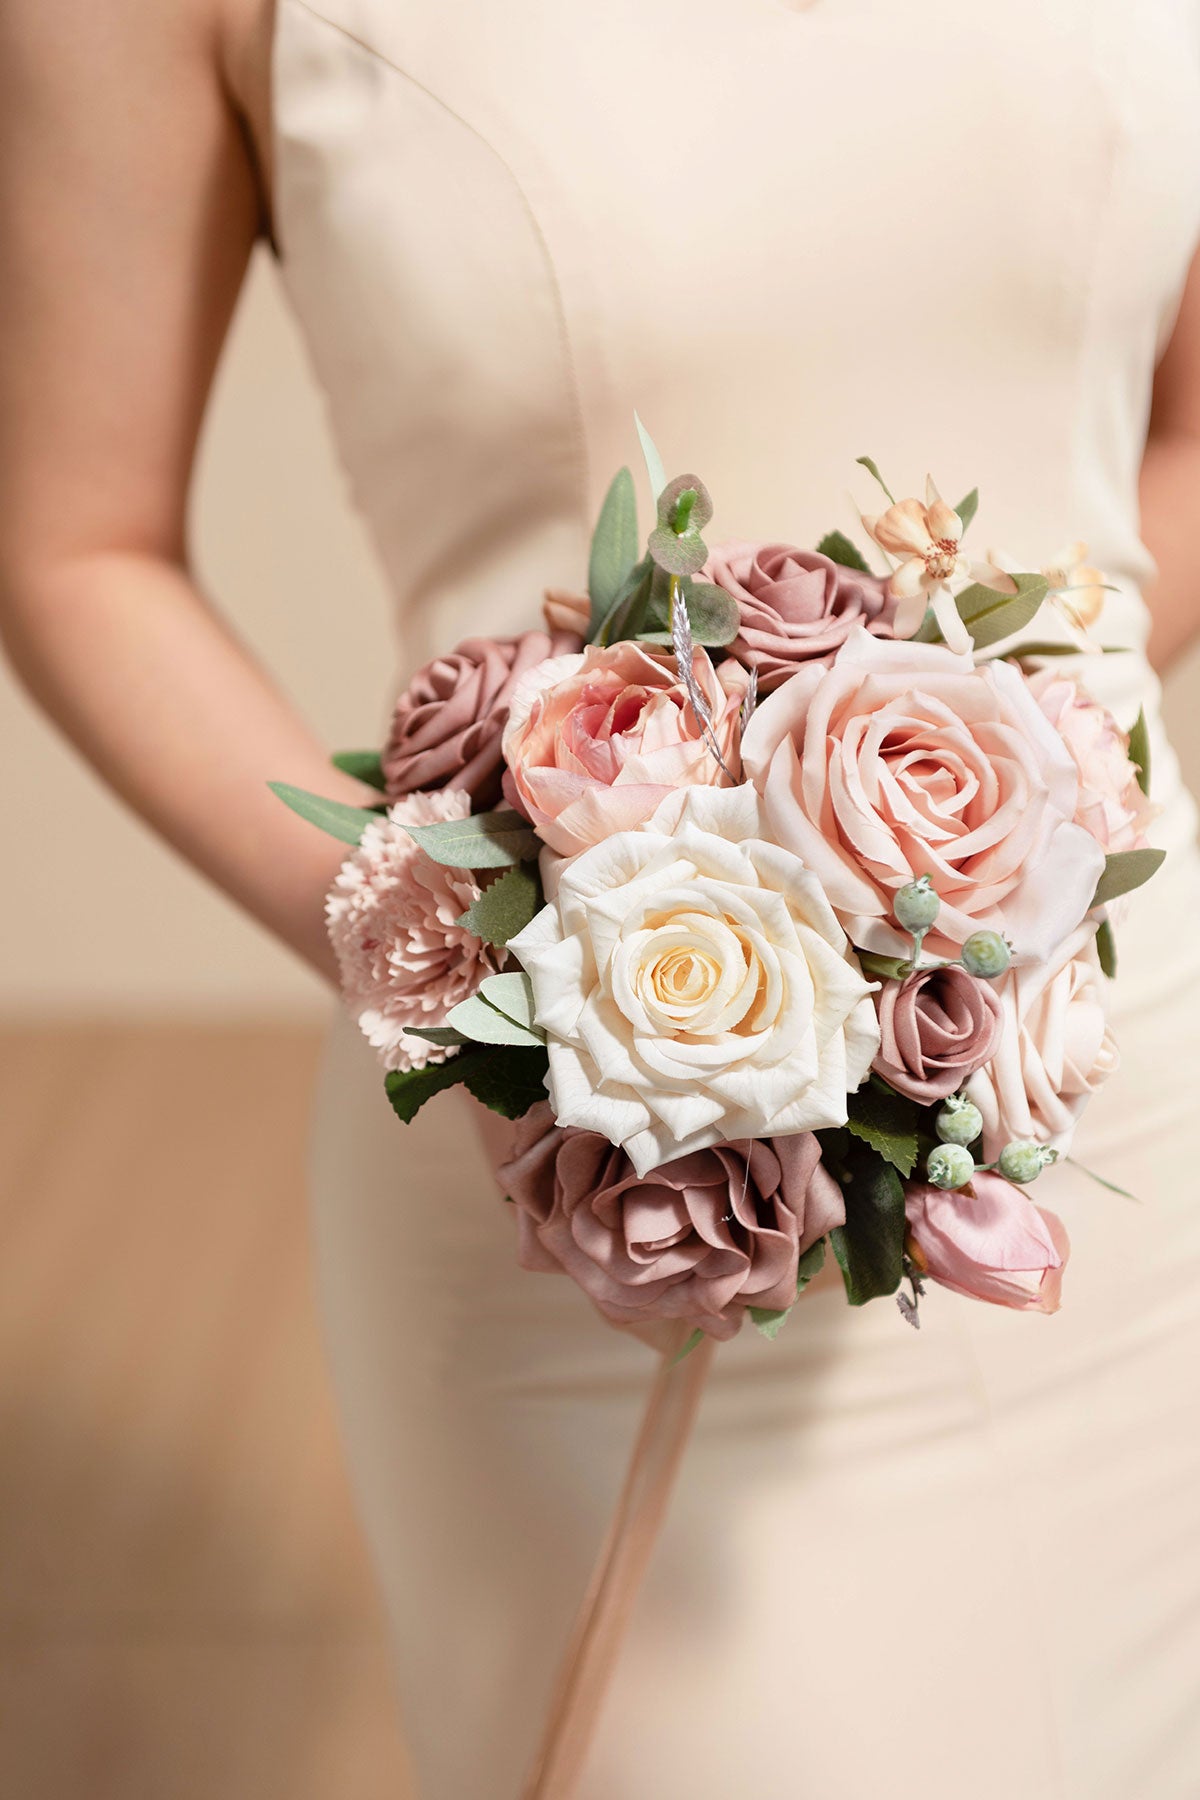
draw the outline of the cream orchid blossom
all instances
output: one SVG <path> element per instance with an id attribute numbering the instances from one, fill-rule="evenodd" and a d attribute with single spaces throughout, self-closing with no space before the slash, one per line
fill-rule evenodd
<path id="1" fill-rule="evenodd" d="M 893 627 L 897 638 L 909 638 L 920 628 L 927 605 L 932 607 L 946 645 L 960 653 L 971 649 L 971 638 L 954 604 L 952 582 L 966 583 L 970 576 L 969 563 L 962 550 L 963 524 L 958 514 L 942 499 L 930 475 L 927 479 L 925 504 L 913 498 L 894 503 L 880 516 L 863 516 L 863 525 L 871 537 L 895 564 L 888 583 L 889 592 L 899 605 Z"/>

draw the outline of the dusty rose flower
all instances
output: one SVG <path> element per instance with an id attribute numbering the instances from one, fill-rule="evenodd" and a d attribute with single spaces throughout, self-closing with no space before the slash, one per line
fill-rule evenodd
<path id="1" fill-rule="evenodd" d="M 498 1179 L 518 1210 L 520 1262 L 526 1269 L 570 1273 L 606 1317 L 624 1325 L 683 1318 L 720 1340 L 734 1337 L 749 1305 L 782 1310 L 795 1301 L 799 1255 L 845 1219 L 841 1190 L 821 1164 L 819 1144 L 811 1134 L 717 1145 L 688 1154 L 639 1177 L 625 1154 L 597 1133 L 556 1126 L 550 1105 L 541 1102 L 517 1124 L 512 1159 L 498 1170 Z"/>
<path id="2" fill-rule="evenodd" d="M 404 827 L 467 817 L 470 797 L 462 790 L 448 789 L 399 801 L 378 824 L 369 825 L 337 876 L 325 906 L 329 935 L 337 958 L 345 1002 L 387 1069 L 407 1069 L 445 1060 L 446 1051 L 405 1033 L 413 1026 L 424 1028 L 442 1025 L 450 1008 L 475 991 L 481 979 L 497 969 L 494 952 L 455 922 L 481 893 L 471 873 L 437 864 L 420 849 Z"/>
<path id="3" fill-rule="evenodd" d="M 1048 719 L 1060 733 L 1076 765 L 1080 783 L 1076 817 L 1109 854 L 1143 846 L 1146 830 L 1158 811 L 1141 792 L 1135 767 L 1128 756 L 1128 739 L 1109 712 L 1075 680 L 1049 668 L 1032 675 L 1028 682 Z"/>
<path id="4" fill-rule="evenodd" d="M 895 635 L 907 639 L 920 627 L 928 603 L 932 604 L 946 644 L 957 651 L 969 650 L 971 639 L 951 599 L 951 583 L 967 581 L 970 567 L 961 547 L 963 527 L 959 516 L 941 497 L 929 476 L 925 504 L 913 498 L 892 504 L 881 516 L 863 516 L 863 525 L 876 542 L 897 563 L 887 585 L 891 596 L 899 603 L 894 622 Z"/>
<path id="5" fill-rule="evenodd" d="M 411 792 L 452 787 L 469 793 L 475 810 L 488 810 L 500 800 L 503 766 L 501 743 L 513 689 L 528 670 L 555 653 L 550 636 L 532 630 L 516 638 L 469 638 L 447 655 L 436 658 L 418 672 L 396 703 L 387 744 L 382 759 L 389 800 L 396 800 Z"/>
<path id="6" fill-rule="evenodd" d="M 925 1105 L 956 1092 L 976 1068 L 988 1061 L 997 1047 L 1001 1026 L 1001 1004 L 992 986 L 959 967 L 953 965 L 917 971 L 902 981 L 886 980 L 875 998 L 881 1033 L 881 1047 L 873 1066 L 895 1090 Z"/>
<path id="7" fill-rule="evenodd" d="M 1015 1309 L 1051 1313 L 1059 1309 L 1063 1271 L 1071 1247 L 1064 1227 L 1055 1215 L 1035 1205 L 1021 1189 L 991 1172 L 978 1172 L 966 1189 L 946 1192 L 922 1183 L 911 1184 L 906 1191 L 909 1254 L 920 1270 L 940 1285 L 967 1296 Z"/>
<path id="8" fill-rule="evenodd" d="M 906 956 L 912 943 L 894 924 L 892 908 L 897 888 L 928 874 L 942 905 L 926 945 L 931 953 L 956 959 L 963 941 L 979 928 L 993 928 L 1010 938 L 1018 961 L 1044 961 L 1087 913 L 1105 858 L 1099 844 L 1075 820 L 1079 785 L 1075 764 L 1017 669 L 1001 661 L 980 667 L 943 647 L 871 638 L 860 626 L 828 667 L 806 666 L 760 704 L 745 730 L 742 753 L 746 774 L 764 797 L 774 837 L 814 871 L 854 945 L 885 954 Z"/>
<path id="9" fill-rule="evenodd" d="M 589 646 L 580 654 L 553 659 L 528 673 L 513 696 L 502 748 L 508 765 L 503 788 L 510 802 L 529 818 L 543 840 L 559 854 L 569 856 L 646 820 L 666 796 L 681 786 L 725 784 L 727 778 L 705 739 L 669 653 L 656 656 L 628 641 L 608 647 Z M 737 777 L 740 699 L 723 689 L 705 652 L 695 651 L 694 675 L 711 708 L 715 734 L 726 766 Z"/>
<path id="10" fill-rule="evenodd" d="M 757 669 L 760 689 L 768 692 L 792 674 L 799 663 L 831 656 L 843 643 L 852 626 L 860 621 L 882 635 L 890 635 L 894 606 L 881 579 L 839 566 L 822 554 L 778 543 L 762 545 L 736 542 L 714 548 L 701 575 L 725 590 L 738 602 L 741 630 L 729 647 L 730 655 L 746 667 Z"/>
<path id="11" fill-rule="evenodd" d="M 984 1159 L 993 1161 L 1008 1140 L 1029 1138 L 1067 1152 L 1075 1124 L 1091 1095 L 1118 1066 L 1118 1049 L 1107 1022 L 1103 976 L 1095 949 L 1095 923 L 1088 921 L 1074 932 L 1047 963 L 1012 969 L 994 985 L 1002 1010 L 1003 1028 L 995 1053 L 970 1079 L 965 1090 L 984 1116 Z"/>
<path id="12" fill-rule="evenodd" d="M 544 594 L 543 613 L 546 629 L 556 640 L 553 654 L 563 654 L 581 649 L 588 634 L 591 614 L 590 602 L 587 596 L 563 589 L 547 589 Z"/>

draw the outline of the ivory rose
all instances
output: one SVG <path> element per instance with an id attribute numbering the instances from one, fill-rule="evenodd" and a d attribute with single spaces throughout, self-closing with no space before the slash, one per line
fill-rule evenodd
<path id="1" fill-rule="evenodd" d="M 733 789 L 689 788 L 671 796 L 642 830 L 619 833 L 561 867 L 555 899 L 508 945 L 531 976 L 537 1022 L 547 1033 L 550 1095 L 559 1123 L 591 1130 L 624 1147 L 639 1175 L 675 1157 L 724 1141 L 783 1135 L 846 1122 L 847 1096 L 864 1079 L 880 1040 L 869 990 L 816 878 L 793 854 L 768 841 L 757 796 L 746 786 Z"/>
<path id="2" fill-rule="evenodd" d="M 719 1144 L 670 1161 L 640 1177 L 624 1152 L 596 1133 L 557 1126 L 550 1106 L 540 1102 L 517 1124 L 511 1158 L 496 1174 L 518 1212 L 520 1265 L 535 1271 L 567 1271 L 608 1318 L 624 1325 L 683 1318 L 719 1340 L 734 1337 L 749 1306 L 786 1310 L 796 1299 L 798 1256 L 846 1218 L 841 1189 L 821 1164 L 819 1141 L 808 1132 L 766 1141 Z"/>
<path id="3" fill-rule="evenodd" d="M 909 1254 L 921 1272 L 937 1283 L 963 1295 L 1018 1310 L 1052 1313 L 1060 1308 L 1062 1273 L 1069 1255 L 1068 1235 L 1056 1216 L 1036 1206 L 1020 1188 L 991 1172 L 977 1172 L 968 1188 L 947 1192 L 919 1182 L 908 1186 L 905 1199 Z"/>
<path id="4" fill-rule="evenodd" d="M 1010 938 L 1018 962 L 1045 960 L 1089 909 L 1104 860 L 1102 848 L 1075 820 L 1079 787 L 1074 761 L 1017 670 L 1004 662 L 975 667 L 970 658 L 939 646 L 876 639 L 858 627 L 829 668 L 805 666 L 757 708 L 746 729 L 742 751 L 745 773 L 765 799 L 772 837 L 799 856 L 818 878 L 853 944 L 874 952 L 905 956 L 912 942 L 893 922 L 895 891 L 918 876 L 928 875 L 942 905 L 926 943 L 930 953 L 955 959 L 964 940 L 979 928 L 993 928 Z"/>
<path id="5" fill-rule="evenodd" d="M 526 671 L 556 653 L 550 635 L 531 630 L 515 638 L 471 638 L 419 670 L 397 701 L 382 761 L 388 798 L 394 801 L 411 792 L 447 787 L 467 791 L 477 811 L 493 807 L 500 798 L 502 768 L 501 740 L 513 689 Z"/>
<path id="6" fill-rule="evenodd" d="M 1139 787 L 1135 766 L 1128 757 L 1128 740 L 1110 713 L 1074 679 L 1047 668 L 1030 677 L 1030 686 L 1045 714 L 1060 733 L 1076 765 L 1080 781 L 1076 817 L 1109 854 L 1143 846 L 1147 828 L 1157 813 Z"/>
<path id="7" fill-rule="evenodd" d="M 718 784 L 728 780 L 703 734 L 669 652 L 657 656 L 625 640 L 610 647 L 588 646 L 582 653 L 553 659 L 528 673 L 512 697 L 502 750 L 508 767 L 503 788 L 511 804 L 527 816 L 545 843 L 561 855 L 571 856 L 618 832 L 632 829 L 646 820 L 669 793 L 689 783 Z M 716 740 L 726 767 L 737 776 L 740 696 L 724 690 L 704 650 L 695 651 L 694 676 L 711 709 Z"/>
<path id="8" fill-rule="evenodd" d="M 779 543 L 761 544 L 734 542 L 712 549 L 702 576 L 727 591 L 738 603 L 741 629 L 729 647 L 730 655 L 747 668 L 756 668 L 760 692 L 770 691 L 789 677 L 800 663 L 832 656 L 859 620 L 871 630 L 889 636 L 894 605 L 879 578 L 840 566 L 818 552 Z"/>
<path id="9" fill-rule="evenodd" d="M 475 991 L 482 979 L 497 970 L 497 954 L 457 922 L 481 891 L 470 872 L 437 864 L 421 850 L 406 828 L 468 817 L 471 798 L 462 790 L 446 789 L 401 800 L 366 831 L 339 871 L 326 903 L 327 930 L 338 961 L 344 1001 L 387 1069 L 405 1070 L 446 1059 L 446 1051 L 408 1034 L 411 1027 L 442 1027 L 449 1009 Z"/>
<path id="10" fill-rule="evenodd" d="M 1106 1018 L 1103 976 L 1095 948 L 1096 925 L 1089 921 L 1072 933 L 1049 963 L 1011 969 L 995 986 L 1002 1013 L 1002 1029 L 995 1055 L 969 1079 L 966 1091 L 984 1117 L 984 1160 L 995 1160 L 1006 1141 L 1029 1138 L 1066 1152 L 1076 1123 L 1089 1098 L 1118 1066 L 1118 1051 Z"/>
<path id="11" fill-rule="evenodd" d="M 992 985 L 953 965 L 916 971 L 901 981 L 886 980 L 876 998 L 882 1041 L 874 1067 L 895 1090 L 925 1105 L 955 1093 L 973 1071 L 992 1056 L 999 1040 L 1002 1017 L 1000 1002 Z"/>

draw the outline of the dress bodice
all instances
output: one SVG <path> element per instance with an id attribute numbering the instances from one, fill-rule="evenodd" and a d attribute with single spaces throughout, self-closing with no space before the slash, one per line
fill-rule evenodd
<path id="1" fill-rule="evenodd" d="M 559 1 L 280 0 L 274 72 L 282 272 L 325 392 L 348 477 L 391 579 L 409 663 L 473 631 L 531 624 L 544 586 L 582 584 L 589 528 L 611 473 L 635 456 L 635 405 L 673 468 L 696 469 L 717 502 L 711 536 L 815 539 L 876 497 L 854 457 L 872 453 L 898 491 L 917 492 L 930 465 L 949 498 L 980 485 L 979 539 L 1037 567 L 1075 536 L 1127 591 L 1110 597 L 1107 637 L 1139 644 L 1146 627 L 1135 593 L 1149 566 L 1138 535 L 1137 482 L 1153 374 L 1200 231 L 1200 21 L 1192 0 L 918 0 L 901 8 L 878 0 L 607 0 L 600 9 Z"/>

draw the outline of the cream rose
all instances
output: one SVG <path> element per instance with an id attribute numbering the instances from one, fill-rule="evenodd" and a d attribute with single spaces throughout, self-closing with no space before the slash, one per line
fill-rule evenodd
<path id="1" fill-rule="evenodd" d="M 1096 924 L 1088 921 L 1068 938 L 1054 958 L 1044 965 L 1011 969 L 994 987 L 1002 1009 L 1001 1035 L 995 1055 L 967 1081 L 966 1092 L 982 1112 L 984 1156 L 990 1162 L 1011 1139 L 1031 1139 L 1052 1145 L 1064 1153 L 1069 1147 L 1074 1127 L 1089 1098 L 1118 1065 L 1118 1051 L 1106 1017 L 1103 976 L 1095 949 Z"/>
<path id="2" fill-rule="evenodd" d="M 929 952 L 954 959 L 965 939 L 981 927 L 999 930 L 1011 940 L 1017 962 L 1045 961 L 1088 911 L 1105 858 L 1094 837 L 1075 822 L 1079 784 L 1075 763 L 1016 668 L 1001 662 L 975 667 L 970 657 L 937 646 L 875 639 L 858 626 L 829 668 L 808 665 L 762 702 L 748 724 L 742 746 L 744 773 L 764 797 L 772 836 L 798 855 L 817 876 L 853 944 L 875 952 L 904 956 L 912 941 L 896 927 L 892 911 L 896 890 L 918 876 L 929 876 L 942 904 L 936 924 L 926 941 Z"/>
<path id="3" fill-rule="evenodd" d="M 503 788 L 511 804 L 527 816 L 545 843 L 558 854 L 571 856 L 615 833 L 641 825 L 673 790 L 690 784 L 722 784 L 738 772 L 737 752 L 742 688 L 725 689 L 704 650 L 696 649 L 693 666 L 696 681 L 712 712 L 713 730 L 725 767 L 716 759 L 696 717 L 670 653 L 652 654 L 627 641 L 609 647 L 589 646 L 580 654 L 555 657 L 528 672 L 512 696 L 502 750 L 508 767 Z"/>
<path id="4" fill-rule="evenodd" d="M 845 1123 L 848 1096 L 866 1076 L 880 1040 L 871 994 L 817 879 L 793 854 L 765 840 L 758 797 L 747 786 L 722 790 L 695 787 L 670 796 L 642 830 L 619 833 L 561 867 L 555 899 L 509 945 L 532 980 L 537 1021 L 548 1036 L 550 1096 L 558 1123 L 593 1131 L 624 1147 L 639 1175 L 679 1156 L 725 1141 L 783 1135 Z"/>

